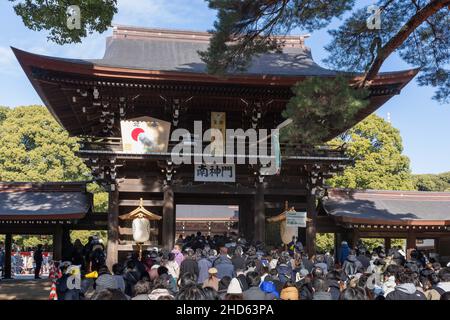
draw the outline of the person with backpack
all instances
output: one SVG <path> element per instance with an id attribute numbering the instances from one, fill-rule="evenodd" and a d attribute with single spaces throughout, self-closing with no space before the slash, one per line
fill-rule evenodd
<path id="1" fill-rule="evenodd" d="M 417 290 L 415 283 L 415 278 L 414 273 L 410 270 L 405 269 L 404 271 L 400 271 L 396 277 L 396 281 L 397 285 L 393 291 L 386 295 L 386 300 L 426 300 L 426 297 L 421 291 Z"/>
<path id="2" fill-rule="evenodd" d="M 442 296 L 445 292 L 450 292 L 450 267 L 445 267 L 440 270 L 438 274 L 439 280 L 438 284 L 433 288 Z"/>
<path id="3" fill-rule="evenodd" d="M 361 262 L 357 259 L 356 254 L 354 250 L 350 250 L 350 251 L 347 257 L 344 261 L 343 264 L 342 269 L 346 275 L 350 278 L 351 278 L 362 269 L 363 269 Z"/>
<path id="4" fill-rule="evenodd" d="M 91 271 L 98 271 L 101 266 L 105 265 L 106 260 L 106 256 L 104 251 L 102 247 L 95 247 L 93 251 L 92 250 L 90 258 L 91 264 Z"/>

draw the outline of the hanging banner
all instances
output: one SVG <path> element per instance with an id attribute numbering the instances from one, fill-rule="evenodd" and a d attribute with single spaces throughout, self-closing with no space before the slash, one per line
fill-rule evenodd
<path id="1" fill-rule="evenodd" d="M 274 132 L 271 136 L 272 149 L 272 153 L 274 157 L 274 165 L 270 165 L 269 167 L 262 167 L 260 170 L 261 175 L 267 176 L 272 175 L 279 175 L 281 171 L 281 150 L 279 136 L 279 132 Z"/>
<path id="2" fill-rule="evenodd" d="M 158 152 L 167 152 L 170 134 L 171 123 L 150 117 L 141 117 L 124 121 L 121 121 L 121 129 L 123 149 L 124 152 L 142 154 L 146 154 Z"/>
<path id="3" fill-rule="evenodd" d="M 216 129 L 220 131 L 223 137 L 216 137 L 212 134 L 211 140 L 212 144 L 211 145 L 211 151 L 213 155 L 223 155 L 225 152 L 225 147 L 226 143 L 225 139 L 226 135 L 226 112 L 211 112 L 211 129 Z"/>
<path id="4" fill-rule="evenodd" d="M 286 226 L 289 227 L 295 227 L 306 228 L 307 213 L 305 212 L 290 211 L 286 212 Z"/>
<path id="5" fill-rule="evenodd" d="M 194 181 L 205 182 L 235 182 L 236 176 L 235 169 L 235 165 L 207 165 L 204 164 L 200 165 L 196 165 L 194 168 Z"/>

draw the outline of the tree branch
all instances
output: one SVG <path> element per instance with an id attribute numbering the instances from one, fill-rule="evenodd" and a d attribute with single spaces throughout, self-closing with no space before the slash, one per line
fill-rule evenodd
<path id="1" fill-rule="evenodd" d="M 368 71 L 367 71 L 361 84 L 364 85 L 375 78 L 385 60 L 413 33 L 415 29 L 419 26 L 431 16 L 443 8 L 450 5 L 450 0 L 436 0 L 430 2 L 420 10 L 412 17 L 408 21 L 398 32 L 395 36 L 394 36 L 382 47 L 373 63 Z"/>

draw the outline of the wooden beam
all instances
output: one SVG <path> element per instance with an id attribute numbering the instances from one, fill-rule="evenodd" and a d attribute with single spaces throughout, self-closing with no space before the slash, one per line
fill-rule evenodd
<path id="1" fill-rule="evenodd" d="M 162 207 L 163 205 L 163 201 L 161 200 L 143 200 L 143 206 L 146 207 Z M 119 206 L 123 206 L 138 207 L 140 204 L 140 200 L 120 200 L 119 202 Z"/>
<path id="2" fill-rule="evenodd" d="M 62 226 L 57 225 L 59 226 L 56 226 L 53 235 L 53 260 L 56 261 L 61 260 L 62 258 L 63 235 L 63 230 Z"/>
<path id="3" fill-rule="evenodd" d="M 264 242 L 265 240 L 265 217 L 264 194 L 264 184 L 260 182 L 256 182 L 256 187 L 254 201 L 254 225 L 255 231 L 254 236 L 254 240 Z"/>
<path id="4" fill-rule="evenodd" d="M 163 247 L 170 250 L 173 248 L 175 240 L 176 225 L 175 218 L 175 211 L 174 194 L 172 186 L 168 185 L 164 189 L 164 197 L 162 227 L 162 243 Z"/>
<path id="5" fill-rule="evenodd" d="M 116 184 L 111 184 L 109 194 L 109 201 L 108 224 L 108 236 L 107 255 L 106 264 L 111 271 L 113 265 L 118 262 L 118 253 L 119 231 L 118 227 L 119 205 L 119 192 Z"/>
<path id="6" fill-rule="evenodd" d="M 315 242 L 316 242 L 317 224 L 316 198 L 314 194 L 307 194 L 307 218 L 311 219 L 310 222 L 307 222 L 306 233 L 306 251 L 309 256 L 314 255 L 316 251 L 316 247 Z"/>

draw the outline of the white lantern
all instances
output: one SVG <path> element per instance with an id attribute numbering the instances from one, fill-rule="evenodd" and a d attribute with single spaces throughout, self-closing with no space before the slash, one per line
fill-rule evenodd
<path id="1" fill-rule="evenodd" d="M 135 218 L 132 223 L 133 238 L 136 243 L 143 243 L 149 240 L 150 238 L 150 221 L 146 218 L 140 217 L 142 218 Z"/>

